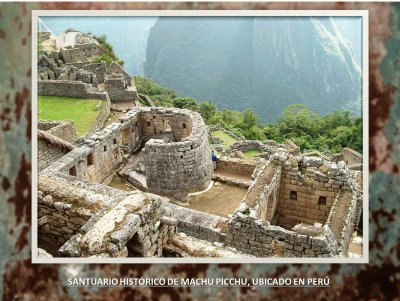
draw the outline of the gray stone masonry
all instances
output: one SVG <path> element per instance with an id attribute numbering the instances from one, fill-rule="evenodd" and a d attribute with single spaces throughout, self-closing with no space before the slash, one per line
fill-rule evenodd
<path id="1" fill-rule="evenodd" d="M 174 232 L 175 227 L 162 224 L 161 219 L 165 209 L 164 205 L 160 198 L 154 195 L 137 192 L 130 194 L 120 202 L 108 209 L 102 210 L 92 216 L 90 220 L 81 229 L 80 233 L 75 235 L 60 248 L 60 255 L 70 257 L 86 257 L 90 256 L 109 257 L 127 257 L 128 255 L 146 257 L 155 256 L 160 257 L 162 254 L 163 246 L 166 242 L 170 233 Z"/>
<path id="2" fill-rule="evenodd" d="M 75 48 L 62 48 L 60 51 L 64 62 L 67 63 L 85 62 L 89 61 L 88 60 L 85 54 L 81 49 Z"/>
<path id="3" fill-rule="evenodd" d="M 317 236 L 309 236 L 291 231 L 278 226 L 272 226 L 269 222 L 254 218 L 247 215 L 249 211 L 245 206 L 241 206 L 229 221 L 225 244 L 235 248 L 239 251 L 259 257 L 331 257 L 337 255 L 337 248 L 336 241 L 333 236 L 331 231 L 328 226 L 323 226 L 323 233 Z"/>
<path id="4" fill-rule="evenodd" d="M 105 84 L 104 88 L 108 93 L 110 97 L 111 102 L 130 102 L 128 101 L 134 102 L 135 100 L 139 100 L 139 96 L 137 92 L 135 87 L 130 84 L 127 86 L 126 80 L 122 74 L 115 74 L 111 75 L 105 77 Z M 129 82 L 131 81 L 129 78 Z"/>
<path id="5" fill-rule="evenodd" d="M 356 212 L 357 202 L 356 192 L 351 189 L 347 188 L 348 189 L 342 189 L 335 199 L 335 201 L 332 207 L 326 223 L 331 229 L 338 243 L 338 251 L 341 256 L 347 256 L 347 252 L 349 244 L 352 234 L 354 230 L 354 221 Z"/>
<path id="6" fill-rule="evenodd" d="M 325 224 L 335 198 L 342 188 L 346 188 L 356 189 L 355 182 L 352 175 L 353 171 L 349 170 L 344 162 L 335 163 L 318 157 L 296 156 L 292 156 L 283 154 L 279 157 L 277 154 L 273 155 L 273 160 L 277 163 L 282 164 L 281 187 L 279 191 L 279 200 L 277 210 L 279 215 L 278 224 L 286 228 L 290 229 L 298 223 L 303 222 L 311 225 L 315 222 Z"/>
<path id="7" fill-rule="evenodd" d="M 363 163 L 363 159 L 362 154 L 359 153 L 349 148 L 343 148 L 341 152 L 333 155 L 331 159 L 335 162 L 344 161 L 349 165 L 362 165 Z"/>
<path id="8" fill-rule="evenodd" d="M 47 167 L 68 153 L 68 150 L 65 150 L 55 145 L 51 144 L 44 140 L 40 139 L 39 138 L 38 145 L 38 162 L 39 172 Z"/>
<path id="9" fill-rule="evenodd" d="M 271 222 L 275 215 L 278 202 L 278 193 L 280 188 L 282 167 L 276 164 L 270 159 L 258 172 L 243 201 L 249 209 L 250 216 Z"/>
<path id="10" fill-rule="evenodd" d="M 38 94 L 46 96 L 55 96 L 75 98 L 82 99 L 96 99 L 107 100 L 107 93 L 96 90 L 89 84 L 79 81 L 56 80 L 48 80 L 44 81 L 38 81 Z"/>
<path id="11" fill-rule="evenodd" d="M 65 120 L 59 120 L 61 121 L 53 120 L 39 120 L 38 123 L 38 129 L 41 130 L 46 131 L 46 132 L 59 138 L 71 143 L 75 142 L 78 139 L 75 125 L 73 121 Z"/>
<path id="12" fill-rule="evenodd" d="M 243 159 L 233 158 L 221 157 L 217 159 L 216 165 L 216 169 L 219 170 L 229 171 L 240 174 L 250 176 L 252 175 L 256 167 L 257 163 L 254 161 Z"/>
<path id="13" fill-rule="evenodd" d="M 91 42 L 93 43 L 76 44 L 75 47 L 80 50 L 88 57 L 99 55 L 101 51 L 99 46 L 97 43 Z"/>
<path id="14" fill-rule="evenodd" d="M 95 213 L 102 208 L 106 208 L 114 202 L 117 202 L 126 197 L 127 193 L 102 185 L 80 180 L 74 179 L 70 176 L 60 173 L 48 173 L 44 172 L 39 175 L 38 214 L 38 218 L 43 220 L 44 216 L 45 223 L 39 224 L 39 238 L 49 241 L 59 246 L 63 244 L 74 235 L 78 233 L 80 229 L 91 217 Z"/>
<path id="15" fill-rule="evenodd" d="M 205 189 L 210 182 L 213 170 L 210 147 L 208 143 L 208 133 L 201 116 L 197 113 L 188 110 L 180 109 L 147 108 L 146 125 L 143 132 L 148 133 L 153 127 L 156 132 L 164 127 L 172 132 L 178 141 L 166 143 L 164 141 L 152 139 L 145 144 L 145 150 L 144 163 L 146 170 L 146 176 L 147 186 L 152 191 L 159 194 L 170 195 L 183 191 L 187 192 Z"/>
<path id="16" fill-rule="evenodd" d="M 169 221 L 162 218 L 165 214 L 166 209 L 163 202 L 158 196 L 137 191 L 129 193 L 102 185 L 74 179 L 61 173 L 57 172 L 39 176 L 39 238 L 46 240 L 60 246 L 60 255 L 72 257 L 90 256 L 109 257 L 128 257 L 128 252 L 140 256 L 161 256 L 163 247 L 171 233 L 175 233 L 176 226 Z"/>
<path id="17" fill-rule="evenodd" d="M 126 81 L 129 87 L 130 86 L 131 86 L 132 81 L 131 80 L 132 78 L 125 69 L 124 69 L 116 62 L 112 62 L 108 68 L 107 68 L 105 76 L 108 77 L 114 75 L 114 74 L 118 75 L 122 75 L 123 77 Z"/>
<path id="18" fill-rule="evenodd" d="M 183 257 L 206 258 L 254 258 L 254 256 L 237 251 L 235 248 L 229 247 L 222 243 L 214 242 L 207 240 L 201 240 L 187 235 L 183 233 L 173 234 L 168 240 L 167 243 L 164 247 L 167 251 L 173 254 L 176 253 Z"/>
<path id="19" fill-rule="evenodd" d="M 105 77 L 105 73 L 107 69 L 106 67 L 106 63 L 103 61 L 99 62 L 101 63 L 92 63 L 83 65 L 82 68 L 83 69 L 90 72 L 95 74 L 98 82 L 100 85 L 100 83 L 104 83 Z"/>
<path id="20" fill-rule="evenodd" d="M 143 162 L 146 170 L 146 183 L 149 191 L 166 195 L 171 195 L 184 191 L 188 192 L 205 189 L 209 184 L 213 171 L 211 159 L 211 153 L 207 138 L 207 131 L 200 115 L 189 110 L 156 108 L 143 108 L 131 110 L 121 119 L 121 123 L 112 123 L 102 130 L 87 136 L 82 146 L 74 150 L 53 164 L 49 168 L 55 171 L 74 174 L 79 178 L 86 179 L 97 182 L 101 182 L 112 174 L 122 161 L 122 153 L 120 146 L 129 140 L 128 151 L 132 151 L 140 142 L 144 138 L 149 135 L 160 134 L 164 131 L 170 131 L 178 142 L 166 142 L 159 140 L 151 139 L 146 142 Z"/>
<path id="21" fill-rule="evenodd" d="M 214 242 L 219 242 L 223 243 L 225 239 L 225 235 L 226 229 L 228 223 L 228 219 L 226 218 L 210 214 L 194 210 L 173 204 L 167 202 L 165 205 L 167 209 L 165 215 L 177 221 L 177 231 L 182 232 L 190 236 L 203 240 Z"/>

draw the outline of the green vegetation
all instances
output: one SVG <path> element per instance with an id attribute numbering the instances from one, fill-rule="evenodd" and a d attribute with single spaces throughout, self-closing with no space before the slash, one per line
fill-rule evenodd
<path id="1" fill-rule="evenodd" d="M 238 141 L 234 138 L 221 130 L 217 130 L 219 131 L 213 131 L 211 134 L 213 137 L 220 138 L 223 142 L 224 145 L 229 146 L 233 144 Z"/>
<path id="2" fill-rule="evenodd" d="M 340 152 L 343 147 L 350 147 L 358 152 L 362 153 L 362 121 L 361 117 L 351 116 L 349 110 L 335 111 L 323 116 L 318 115 L 301 104 L 289 105 L 282 113 L 279 117 L 277 123 L 265 125 L 264 131 L 268 139 L 274 140 L 281 143 L 285 139 L 290 139 L 298 145 L 302 151 L 309 150 L 317 150 L 324 153 L 329 154 Z"/>
<path id="3" fill-rule="evenodd" d="M 199 112 L 202 116 L 206 124 L 215 124 L 219 123 L 225 128 L 238 135 L 243 135 L 246 139 L 257 140 L 271 139 L 281 143 L 286 139 L 290 139 L 300 147 L 302 151 L 317 150 L 323 153 L 330 154 L 340 152 L 343 147 L 349 147 L 361 153 L 362 153 L 362 121 L 361 117 L 351 116 L 349 110 L 335 111 L 323 116 L 321 116 L 300 104 L 289 105 L 281 114 L 276 123 L 269 123 L 265 125 L 260 124 L 259 120 L 259 116 L 254 113 L 253 109 L 249 108 L 242 112 L 226 109 L 220 110 L 210 101 L 199 102 L 192 98 L 184 97 L 178 97 L 174 91 L 162 87 L 148 79 L 139 76 L 134 78 L 139 93 L 146 94 L 159 106 L 185 108 Z M 227 138 L 223 137 L 224 144 Z"/>
<path id="4" fill-rule="evenodd" d="M 253 150 L 248 150 L 243 152 L 243 153 L 247 158 L 251 158 L 250 159 L 255 157 L 256 155 L 260 153 L 260 150 L 256 149 L 251 149 Z"/>
<path id="5" fill-rule="evenodd" d="M 172 100 L 177 98 L 177 94 L 173 91 L 162 87 L 150 80 L 140 76 L 136 76 L 134 79 L 138 93 L 147 95 L 154 102 L 156 106 L 172 107 Z"/>
<path id="6" fill-rule="evenodd" d="M 114 61 L 123 66 L 124 62 L 118 58 L 114 52 L 113 47 L 107 40 L 107 39 L 106 35 L 102 35 L 100 36 L 94 36 L 94 37 L 99 43 L 102 53 L 102 54 L 94 59 L 93 62 L 98 62 L 105 61 L 107 65 L 107 67 Z"/>
<path id="7" fill-rule="evenodd" d="M 74 121 L 77 131 L 78 136 L 85 135 L 91 127 L 101 110 L 95 110 L 96 105 L 98 104 L 100 100 L 94 99 L 76 99 L 63 97 L 47 96 L 39 96 L 39 120 L 70 120 Z"/>

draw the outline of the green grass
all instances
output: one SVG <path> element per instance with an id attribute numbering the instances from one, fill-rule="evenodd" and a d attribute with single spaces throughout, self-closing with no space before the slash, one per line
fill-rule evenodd
<path id="1" fill-rule="evenodd" d="M 220 138 L 223 142 L 223 144 L 227 146 L 231 146 L 233 144 L 238 141 L 238 140 L 229 135 L 224 132 L 220 130 L 216 130 L 218 131 L 214 131 L 210 134 L 214 137 Z"/>
<path id="2" fill-rule="evenodd" d="M 243 153 L 246 157 L 251 159 L 252 158 L 253 158 L 258 154 L 261 152 L 257 149 L 252 149 L 250 150 L 244 151 Z"/>
<path id="3" fill-rule="evenodd" d="M 39 120 L 70 120 L 74 121 L 77 131 L 78 136 L 86 135 L 96 118 L 101 111 L 102 110 L 95 110 L 96 105 L 98 104 L 100 100 L 94 99 L 78 99 L 62 97 L 48 96 L 39 96 Z M 104 106 L 104 101 L 101 105 Z"/>

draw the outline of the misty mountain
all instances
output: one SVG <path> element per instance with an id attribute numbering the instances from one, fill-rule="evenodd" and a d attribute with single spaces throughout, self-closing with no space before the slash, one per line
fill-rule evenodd
<path id="1" fill-rule="evenodd" d="M 201 101 L 210 100 L 222 108 L 241 110 L 251 106 L 265 121 L 274 121 L 287 105 L 294 103 L 302 103 L 321 114 L 351 106 L 359 111 L 361 106 L 361 71 L 353 51 L 353 46 L 345 37 L 332 19 L 328 18 L 292 17 L 178 17 L 161 17 L 151 29 L 147 42 L 146 59 L 144 67 L 144 75 L 152 79 L 161 85 L 177 91 L 179 95 L 193 97 Z"/>

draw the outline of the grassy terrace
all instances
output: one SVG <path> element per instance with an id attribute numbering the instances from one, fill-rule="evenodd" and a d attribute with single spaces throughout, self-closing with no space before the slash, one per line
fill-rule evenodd
<path id="1" fill-rule="evenodd" d="M 251 149 L 253 150 L 248 150 L 243 152 L 243 153 L 246 157 L 250 159 L 255 157 L 256 155 L 260 153 L 261 152 L 257 149 Z"/>
<path id="2" fill-rule="evenodd" d="M 96 105 L 101 101 L 97 99 L 78 99 L 62 97 L 46 96 L 39 96 L 39 120 L 70 120 L 74 121 L 77 131 L 78 137 L 86 134 L 96 119 L 101 110 L 95 110 Z"/>
<path id="3" fill-rule="evenodd" d="M 210 134 L 214 137 L 220 138 L 223 142 L 224 145 L 229 146 L 233 144 L 238 141 L 238 140 L 229 135 L 224 132 L 220 130 L 216 130 L 218 131 L 214 131 Z"/>

